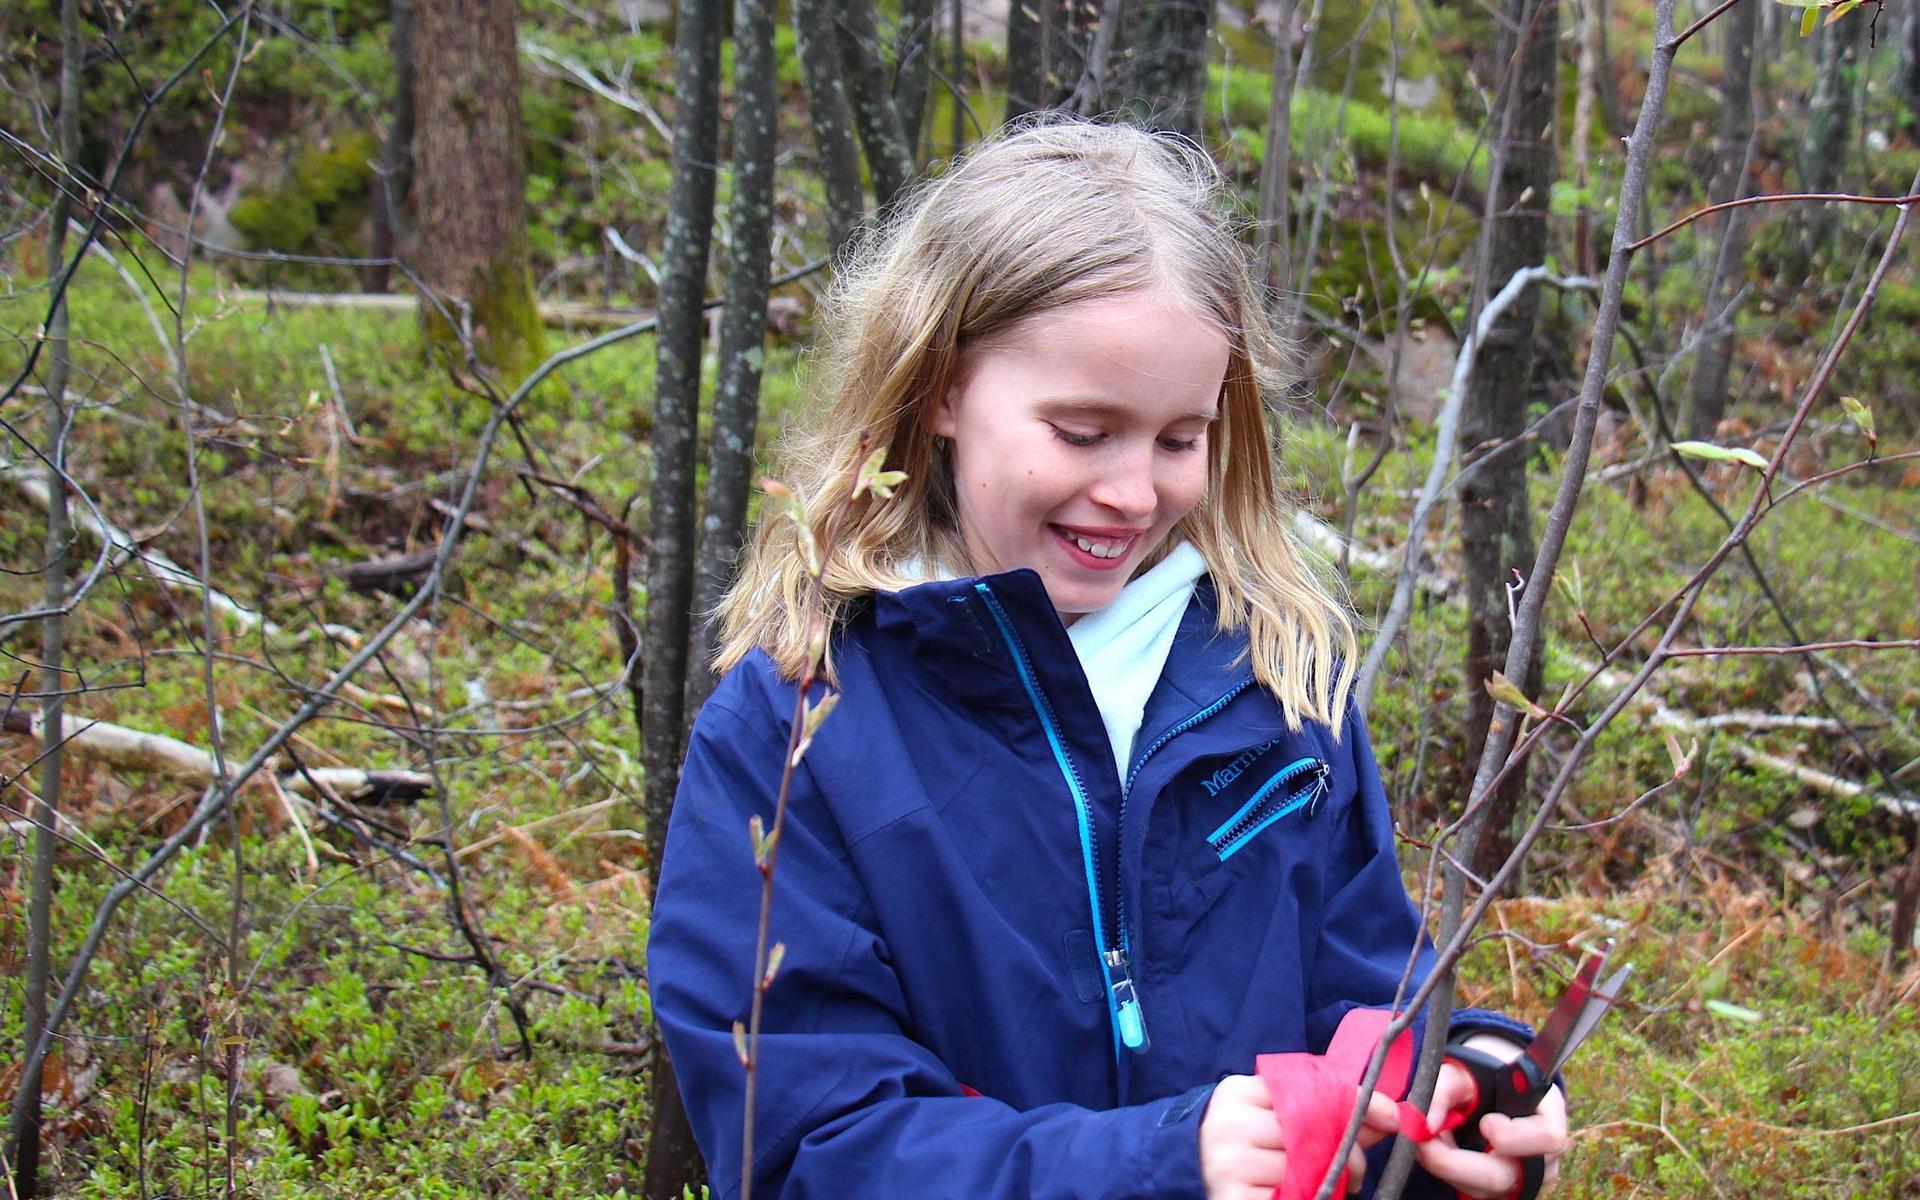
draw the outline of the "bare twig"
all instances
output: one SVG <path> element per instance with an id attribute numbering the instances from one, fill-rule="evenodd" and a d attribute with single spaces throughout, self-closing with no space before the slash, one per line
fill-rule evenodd
<path id="1" fill-rule="evenodd" d="M 1845 193 L 1787 193 L 1751 196 L 1706 206 L 1624 247 L 1629 252 L 1639 250 L 1706 216 L 1733 209 L 1755 205 L 1777 203 L 1837 202 L 1903 207 L 1920 201 L 1920 192 L 1899 196 L 1875 196 Z"/>
<path id="2" fill-rule="evenodd" d="M 1363 713 L 1368 709 L 1378 674 L 1409 611 L 1425 542 L 1427 525 L 1451 468 L 1459 424 L 1477 352 L 1499 317 L 1534 284 L 1545 282 L 1564 289 L 1594 290 L 1597 282 L 1583 277 L 1565 278 L 1542 265 L 1518 270 L 1486 305 L 1458 351 L 1448 392 L 1439 417 L 1433 461 L 1411 517 L 1393 598 L 1364 660 L 1355 683 L 1355 700 Z"/>

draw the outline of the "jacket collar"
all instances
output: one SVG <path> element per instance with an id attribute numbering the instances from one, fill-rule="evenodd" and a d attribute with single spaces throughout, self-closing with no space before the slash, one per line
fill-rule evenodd
<path id="1" fill-rule="evenodd" d="M 1023 568 L 995 575 L 929 582 L 895 592 L 876 592 L 871 610 L 877 634 L 886 644 L 924 664 L 954 695 L 975 703 L 1028 705 L 1017 666 L 980 587 L 985 586 L 1028 654 L 1029 665 L 1054 703 L 1077 709 L 1080 696 L 1093 708 L 1077 655 L 1036 571 Z M 1160 679 L 1148 701 L 1136 746 L 1142 746 L 1164 730 L 1252 678 L 1245 628 L 1222 634 L 1216 629 L 1217 597 L 1210 577 L 1202 576 L 1188 605 Z"/>

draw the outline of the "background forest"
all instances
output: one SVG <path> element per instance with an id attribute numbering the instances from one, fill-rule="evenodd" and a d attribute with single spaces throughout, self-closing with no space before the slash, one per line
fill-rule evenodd
<path id="1" fill-rule="evenodd" d="M 1538 1018 L 1586 947 L 1610 937 L 1637 968 L 1623 1005 L 1577 1060 L 1565 1195 L 1920 1196 L 1920 728 L 1920 273 L 1906 219 L 1920 186 L 1920 9 L 1908 0 L 738 0 L 525 0 L 9 0 L 0 14 L 0 817 L 0 1089 L 10 1107 L 7 1171 L 17 1196 L 680 1196 L 695 1168 L 651 1027 L 644 957 L 650 883 L 686 722 L 710 685 L 697 621 L 724 583 L 773 441 L 806 407 L 809 335 L 837 253 L 898 191 L 1007 118 L 1038 108 L 1121 115 L 1198 138 L 1230 176 L 1303 370 L 1276 418 L 1301 529 L 1368 621 L 1364 695 L 1416 894 L 1459 959 L 1458 998 Z"/>

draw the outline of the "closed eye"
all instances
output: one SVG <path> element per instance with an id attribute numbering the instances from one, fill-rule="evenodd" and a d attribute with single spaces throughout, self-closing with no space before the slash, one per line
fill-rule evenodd
<path id="1" fill-rule="evenodd" d="M 1101 434 L 1082 434 L 1053 424 L 1051 427 L 1055 436 L 1066 444 L 1077 447 L 1087 447 L 1096 444 L 1101 438 Z"/>
<path id="2" fill-rule="evenodd" d="M 1184 439 L 1172 437 L 1162 438 L 1161 443 L 1162 447 L 1168 450 L 1177 452 L 1192 451 L 1198 449 L 1201 439 L 1197 436 L 1189 439 Z"/>

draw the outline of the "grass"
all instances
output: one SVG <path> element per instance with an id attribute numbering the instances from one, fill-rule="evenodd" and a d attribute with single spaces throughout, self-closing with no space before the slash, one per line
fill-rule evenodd
<path id="1" fill-rule="evenodd" d="M 400 697 L 439 713 L 441 772 L 476 911 L 510 977 L 524 980 L 537 1052 L 518 1061 L 510 1017 L 464 952 L 434 883 L 347 836 L 315 828 L 319 867 L 311 871 L 276 799 L 263 793 L 161 877 L 167 899 L 136 897 L 117 920 L 57 1064 L 73 1088 L 56 1114 L 49 1170 L 58 1196 L 203 1193 L 224 1172 L 222 1039 L 243 1038 L 235 1161 L 250 1195 L 630 1195 L 646 1118 L 644 1060 L 624 1052 L 650 1029 L 642 950 L 648 914 L 633 814 L 638 759 L 625 696 L 561 698 L 617 677 L 607 540 L 552 494 L 520 483 L 521 447 L 504 443 L 480 494 L 489 531 L 469 538 L 435 627 L 409 629 L 354 699 L 308 727 L 298 748 L 307 761 L 392 766 L 418 761 L 418 750 L 389 729 Z M 1580 1135 L 1568 1164 L 1569 1195 L 1872 1195 L 1920 1170 L 1909 1124 L 1857 1127 L 1920 1110 L 1911 1063 L 1920 1051 L 1912 983 L 1880 972 L 1882 895 L 1831 903 L 1887 867 L 1899 847 L 1885 818 L 1737 761 L 1710 741 L 1685 796 L 1663 796 L 1606 836 L 1553 836 L 1498 922 L 1542 946 L 1614 933 L 1639 969 L 1630 1000 L 1573 1068 Z M 320 622 L 377 627 L 399 600 L 350 590 L 334 574 L 344 564 L 433 545 L 444 498 L 485 410 L 421 359 L 411 318 L 351 310 L 277 308 L 220 298 L 222 281 L 196 268 L 188 350 L 193 398 L 236 419 L 197 416 L 215 579 L 287 627 L 280 638 L 228 637 L 216 682 L 227 746 L 244 751 L 298 703 L 297 686 L 344 660 L 344 650 L 300 633 Z M 82 396 L 72 468 L 112 519 L 184 563 L 198 556 L 166 359 L 123 281 L 90 262 L 73 293 Z M 1807 636 L 1913 637 L 1914 543 L 1883 527 L 1911 524 L 1911 489 L 1889 472 L 1832 489 L 1843 510 L 1800 498 L 1763 525 L 1753 547 Z M 70 627 L 74 660 L 102 690 L 75 701 L 79 712 L 206 743 L 197 606 L 127 571 L 89 597 Z M 1654 473 L 1642 487 L 1593 485 L 1568 547 L 1566 584 L 1603 638 L 1621 633 L 1719 539 L 1718 519 L 1675 475 Z M 651 343 L 639 339 L 570 367 L 526 407 L 522 429 L 537 464 L 616 503 L 645 486 Z M 1460 613 L 1439 604 L 1417 610 L 1405 661 L 1389 670 L 1372 722 L 1403 828 L 1422 829 L 1457 796 Z M 72 761 L 64 783 L 74 821 L 112 862 L 135 863 L 196 798 L 175 783 Z M 1794 668 L 1775 659 L 1677 665 L 1661 679 L 1670 699 L 1695 709 L 1818 710 Z M 1570 801 L 1583 815 L 1614 811 L 1671 772 L 1661 733 L 1631 715 L 1605 735 Z M 1467 996 L 1538 1018 L 1569 960 L 1508 938 L 1481 945 L 1468 962 Z M 1364 494 L 1360 535 L 1376 547 L 1397 543 L 1432 446 L 1418 430 Z M 1701 606 L 1701 641 L 1779 639 L 1750 574 L 1730 566 Z M 1334 492 L 1345 444 L 1330 420 L 1301 419 L 1286 457 L 1290 486 L 1307 496 Z M 55 926 L 63 963 L 113 874 L 84 849 L 66 848 Z M 234 836 L 246 865 L 242 965 L 258 972 L 243 995 L 227 994 L 223 953 Z M 1920 700 L 1914 655 L 1848 659 L 1862 681 L 1904 712 Z M 1756 745 L 1829 771 L 1860 774 L 1845 745 L 1823 735 L 1761 733 Z M 1555 601 L 1547 693 L 1574 675 L 1585 636 L 1567 595 Z M 433 803 L 375 813 L 438 870 L 442 818 Z M 762 435 L 783 426 L 797 397 L 795 350 L 774 349 Z M 7 505 L 0 549 L 12 569 L 37 561 L 38 520 Z M 0 890 L 0 963 L 20 963 L 21 883 Z M 1918 748 L 1841 696 L 1884 755 L 1902 762 Z M 1814 441 L 1802 473 L 1860 452 L 1838 424 Z M 0 1035 L 18 1041 L 19 971 L 0 981 Z M 12 612 L 32 601 L 36 579 L 1 576 L 0 601 Z M 0 328 L 32 328 L 36 297 L 0 302 Z M 1362 612 L 1379 612 L 1388 581 L 1363 574 L 1353 581 Z M 1733 473 L 1709 478 L 1725 505 L 1739 506 L 1751 480 Z M 0 878 L 24 879 L 21 847 L 0 848 Z M 1546 450 L 1534 502 L 1544 512 L 1554 457 Z M 343 386 L 337 404 L 320 359 L 325 345 Z M 30 751 L 10 738 L 3 769 L 23 767 Z"/>

